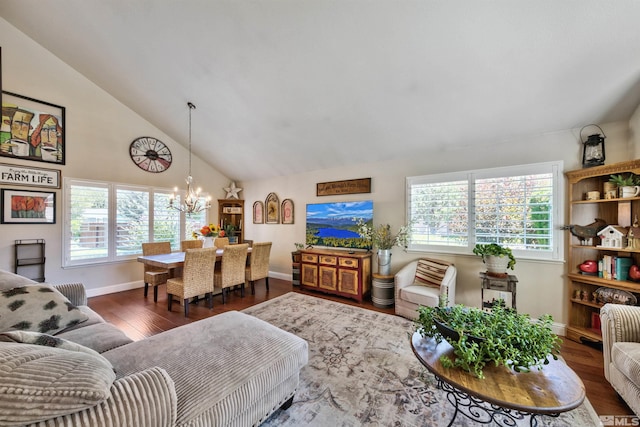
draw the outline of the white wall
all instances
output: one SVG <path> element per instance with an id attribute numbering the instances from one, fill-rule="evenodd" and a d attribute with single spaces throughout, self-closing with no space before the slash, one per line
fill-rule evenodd
<path id="1" fill-rule="evenodd" d="M 247 218 L 245 228 L 247 237 L 256 241 L 273 241 L 271 270 L 289 276 L 291 271 L 291 251 L 295 250 L 294 242 L 305 242 L 305 208 L 307 203 L 374 199 L 374 223 L 389 223 L 395 232 L 405 219 L 405 177 L 429 174 L 559 160 L 564 161 L 565 170 L 581 168 L 582 147 L 579 141 L 579 128 L 566 131 L 548 133 L 525 139 L 498 142 L 490 147 L 469 146 L 459 150 L 448 150 L 445 146 L 428 157 L 360 165 L 346 169 L 331 169 L 319 171 L 311 171 L 305 174 L 243 183 L 246 202 Z M 518 277 L 517 296 L 518 310 L 536 317 L 544 313 L 550 313 L 556 322 L 566 323 L 567 315 L 565 269 L 564 263 L 538 262 L 518 260 L 514 273 Z M 480 282 L 478 273 L 485 270 L 479 257 L 441 254 L 431 254 L 455 263 L 458 269 L 456 302 L 472 306 L 480 306 Z M 294 225 L 253 224 L 251 220 L 251 207 L 256 200 L 264 200 L 270 192 L 275 192 L 281 200 L 291 198 L 295 205 Z M 630 159 L 635 154 L 630 150 L 628 123 L 612 123 L 601 126 L 606 134 L 606 162 L 611 163 Z M 372 177 L 372 193 L 366 194 L 316 197 L 316 182 Z M 392 250 L 392 272 L 394 273 L 406 263 L 423 255 L 419 253 L 406 253 L 397 247 Z M 377 269 L 374 255 L 373 267 Z"/>
<path id="2" fill-rule="evenodd" d="M 63 177 L 93 179 L 169 188 L 177 186 L 183 188 L 188 169 L 188 150 L 153 126 L 6 22 L 0 18 L 0 32 L 2 36 L 2 90 L 8 91 L 66 107 L 66 166 L 39 162 L 15 160 L 8 157 L 0 157 L 0 162 L 61 170 Z M 45 238 L 46 242 L 46 280 L 53 283 L 81 281 L 90 289 L 141 281 L 142 265 L 134 261 L 91 267 L 62 269 L 62 225 L 63 219 L 61 190 L 56 190 L 56 225 L 0 225 L 0 268 L 13 271 L 15 239 Z M 153 136 L 168 144 L 175 160 L 168 170 L 159 174 L 148 173 L 135 166 L 128 155 L 130 142 L 138 136 Z M 215 199 L 224 197 L 223 187 L 228 186 L 228 179 L 194 156 L 193 167 L 194 176 L 199 185 Z M 209 220 L 217 222 L 217 206 L 215 202 Z M 187 136 L 188 112 L 185 102 L 184 127 Z M 11 187 L 18 189 L 36 189 L 27 187 Z M 133 74 L 131 78 L 144 78 Z"/>
<path id="3" fill-rule="evenodd" d="M 305 240 L 305 207 L 309 202 L 374 199 L 374 223 L 390 223 L 395 231 L 405 221 L 405 177 L 409 176 L 557 160 L 565 161 L 565 170 L 580 168 L 582 149 L 579 140 L 579 129 L 539 134 L 530 138 L 496 142 L 488 148 L 475 146 L 471 143 L 464 149 L 450 150 L 443 146 L 431 156 L 360 165 L 349 168 L 331 169 L 265 180 L 237 183 L 241 187 L 246 211 L 245 232 L 248 239 L 273 242 L 271 269 L 275 276 L 291 277 L 291 255 L 295 243 Z M 67 114 L 67 165 L 60 167 L 63 176 L 145 184 L 170 188 L 183 182 L 188 163 L 187 150 L 131 111 L 0 18 L 2 41 L 3 89 L 65 106 Z M 47 279 L 52 282 L 81 281 L 96 292 L 100 289 L 140 281 L 142 267 L 134 261 L 99 267 L 61 269 L 61 206 L 59 202 L 57 210 L 57 225 L 0 225 L 0 268 L 13 270 L 13 243 L 14 239 L 43 238 L 47 239 Z M 567 318 L 565 268 L 564 263 L 547 263 L 519 260 L 514 273 L 518 278 L 518 309 L 535 317 L 549 312 L 557 322 L 565 323 Z M 155 136 L 167 143 L 175 157 L 173 166 L 162 174 L 149 174 L 136 167 L 128 157 L 128 147 L 133 138 L 145 135 Z M 631 123 L 605 123 L 607 164 L 639 157 L 640 112 L 636 111 Z M 444 259 L 454 261 L 459 271 L 457 302 L 475 306 L 480 305 L 480 281 L 477 274 L 484 269 L 479 257 L 437 254 Z M 275 192 L 281 200 L 291 198 L 295 205 L 295 223 L 291 225 L 252 224 L 251 208 L 255 200 L 263 201 L 269 192 Z M 316 182 L 372 177 L 372 193 L 346 196 L 316 197 Z M 228 186 L 229 180 L 194 157 L 194 174 L 199 183 L 216 199 L 224 197 L 223 187 Z M 394 247 L 391 271 L 396 271 L 408 261 L 420 257 L 420 253 L 405 253 Z M 27 162 L 31 167 L 52 167 L 45 163 Z M 217 222 L 215 208 L 208 219 Z M 7 158 L 0 158 L 3 163 L 18 163 Z"/>
<path id="4" fill-rule="evenodd" d="M 630 133 L 630 137 L 629 139 L 634 159 L 640 157 L 640 106 L 638 106 L 631 118 L 629 122 Z"/>

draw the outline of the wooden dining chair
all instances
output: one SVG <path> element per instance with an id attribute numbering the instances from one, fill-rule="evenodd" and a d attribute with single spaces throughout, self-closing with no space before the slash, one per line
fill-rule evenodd
<path id="1" fill-rule="evenodd" d="M 187 249 L 195 249 L 202 248 L 203 246 L 203 241 L 198 239 L 193 239 L 191 240 L 185 240 L 181 241 L 181 252 L 186 252 Z"/>
<path id="2" fill-rule="evenodd" d="M 241 296 L 244 297 L 245 273 L 248 249 L 248 244 L 238 244 L 225 246 L 223 251 L 220 268 L 215 270 L 214 287 L 222 289 L 222 302 L 225 303 L 225 293 L 227 293 L 229 288 L 237 285 L 241 285 Z"/>
<path id="3" fill-rule="evenodd" d="M 203 295 L 205 296 L 209 303 L 209 308 L 213 309 L 213 294 L 214 272 L 216 257 L 216 248 L 201 248 L 197 249 L 187 249 L 185 252 L 185 258 L 182 277 L 169 279 L 167 282 L 168 306 L 168 310 L 171 311 L 174 296 L 178 297 L 184 304 L 184 313 L 186 318 L 188 314 L 189 299 Z"/>
<path id="4" fill-rule="evenodd" d="M 269 271 L 269 265 L 270 251 L 272 246 L 272 242 L 258 242 L 253 243 L 251 255 L 247 266 L 246 267 L 246 280 L 251 286 L 251 291 L 252 295 L 255 294 L 255 281 L 259 280 L 264 278 L 267 292 L 269 289 L 269 279 L 268 275 Z"/>
<path id="5" fill-rule="evenodd" d="M 144 264 L 144 297 L 146 298 L 148 294 L 148 290 L 149 286 L 153 286 L 154 290 L 154 302 L 157 302 L 158 292 L 158 286 L 167 282 L 171 272 L 167 269 L 151 266 Z M 162 242 L 151 242 L 142 244 L 142 248 L 143 256 L 163 254 L 171 253 L 171 245 L 169 241 L 164 241 Z"/>
<path id="6" fill-rule="evenodd" d="M 221 249 L 230 244 L 229 241 L 230 240 L 226 237 L 218 237 L 214 240 L 214 244 L 216 248 Z"/>

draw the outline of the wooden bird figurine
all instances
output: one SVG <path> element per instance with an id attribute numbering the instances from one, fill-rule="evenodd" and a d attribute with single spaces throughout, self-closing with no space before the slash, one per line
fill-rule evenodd
<path id="1" fill-rule="evenodd" d="M 606 221 L 600 218 L 596 218 L 594 222 L 590 224 L 584 226 L 578 225 L 566 225 L 560 228 L 566 230 L 568 230 L 575 236 L 580 240 L 582 245 L 585 245 L 587 241 L 597 236 L 597 233 L 606 227 L 607 225 Z"/>

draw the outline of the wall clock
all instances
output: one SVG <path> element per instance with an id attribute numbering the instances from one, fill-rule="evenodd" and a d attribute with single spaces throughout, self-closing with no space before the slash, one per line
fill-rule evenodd
<path id="1" fill-rule="evenodd" d="M 152 137 L 139 137 L 132 142 L 129 149 L 129 153 L 132 160 L 137 166 L 146 171 L 154 173 L 159 173 L 164 171 L 169 168 L 172 162 L 172 155 L 169 149 L 164 143 L 157 139 Z"/>

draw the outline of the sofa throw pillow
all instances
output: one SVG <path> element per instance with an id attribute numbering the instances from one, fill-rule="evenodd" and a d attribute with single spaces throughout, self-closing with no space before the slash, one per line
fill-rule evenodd
<path id="1" fill-rule="evenodd" d="M 427 259 L 419 259 L 416 270 L 415 283 L 419 285 L 440 288 L 443 279 L 449 266 L 448 264 L 443 264 Z"/>
<path id="2" fill-rule="evenodd" d="M 114 371 L 101 360 L 87 353 L 45 346 L 18 343 L 0 342 L 0 425 L 20 425 L 33 423 L 83 410 L 95 406 L 111 396 L 111 387 L 116 377 Z"/>
<path id="3" fill-rule="evenodd" d="M 0 342 L 10 342 L 39 345 L 47 347 L 53 347 L 71 351 L 86 353 L 101 360 L 107 367 L 112 367 L 111 363 L 103 356 L 95 350 L 65 339 L 47 334 L 29 331 L 8 331 L 0 333 Z"/>
<path id="4" fill-rule="evenodd" d="M 0 292 L 0 331 L 22 330 L 53 334 L 61 331 L 66 328 L 88 320 L 88 316 L 76 307 L 63 295 L 51 286 L 45 285 L 28 285 L 14 288 Z"/>

